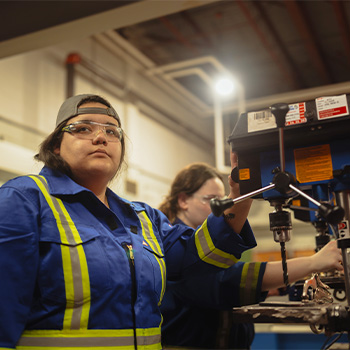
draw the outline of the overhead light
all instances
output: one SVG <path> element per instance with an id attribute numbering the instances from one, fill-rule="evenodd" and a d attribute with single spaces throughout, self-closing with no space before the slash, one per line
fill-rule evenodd
<path id="1" fill-rule="evenodd" d="M 227 78 L 223 78 L 219 80 L 218 80 L 215 85 L 215 91 L 219 94 L 223 96 L 231 95 L 234 89 L 234 84 L 232 80 Z"/>

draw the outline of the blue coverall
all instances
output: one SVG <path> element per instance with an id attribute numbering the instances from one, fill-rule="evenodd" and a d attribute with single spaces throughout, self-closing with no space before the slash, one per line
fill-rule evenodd
<path id="1" fill-rule="evenodd" d="M 39 176 L 22 176 L 9 181 L 0 188 L 0 349 L 38 349 L 43 348 L 75 349 L 88 347 L 92 349 L 161 349 L 160 330 L 162 319 L 160 308 L 167 278 L 189 280 L 199 272 L 204 273 L 231 266 L 240 258 L 241 252 L 256 245 L 251 229 L 247 223 L 239 236 L 225 222 L 223 218 L 209 217 L 198 231 L 179 225 L 171 225 L 162 213 L 143 203 L 126 201 L 107 189 L 108 208 L 91 192 L 60 172 L 44 167 Z"/>
<path id="2" fill-rule="evenodd" d="M 165 345 L 188 347 L 202 349 L 249 349 L 254 337 L 254 325 L 249 323 L 235 324 L 231 320 L 232 308 L 257 303 L 266 298 L 268 292 L 261 292 L 262 279 L 265 271 L 266 263 L 255 262 L 247 263 L 239 261 L 229 268 L 203 274 L 200 272 L 189 281 L 173 280 L 168 277 L 164 298 L 161 306 L 161 310 L 164 320 L 162 326 L 162 340 Z M 186 226 L 180 219 L 176 219 L 174 224 Z"/>

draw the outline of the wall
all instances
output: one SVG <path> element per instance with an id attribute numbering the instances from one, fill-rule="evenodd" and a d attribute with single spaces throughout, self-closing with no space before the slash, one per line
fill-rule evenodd
<path id="1" fill-rule="evenodd" d="M 1 119 L 0 168 L 3 173 L 23 174 L 38 171 L 40 167 L 31 159 L 37 151 L 37 146 L 54 127 L 58 109 L 66 94 L 66 75 L 65 60 L 68 54 L 73 51 L 96 63 L 125 83 L 125 90 L 140 82 L 139 88 L 146 91 L 156 101 L 165 101 L 166 109 L 170 109 L 186 118 L 186 111 L 172 101 L 171 97 L 144 80 L 132 67 L 128 67 L 127 63 L 90 38 L 79 42 L 73 42 L 0 60 L 0 74 L 3 82 L 0 87 L 0 115 Z M 198 145 L 177 131 L 166 127 L 166 116 L 163 123 L 158 122 L 151 114 L 147 115 L 123 97 L 123 90 L 111 84 L 105 84 L 91 72 L 84 75 L 77 74 L 75 81 L 75 93 L 99 93 L 110 101 L 119 113 L 127 136 L 127 160 L 128 166 L 119 180 L 111 185 L 118 193 L 132 200 L 142 200 L 154 206 L 158 205 L 167 191 L 175 173 L 190 162 L 203 161 L 214 164 L 213 152 Z M 128 193 L 125 187 L 126 180 L 135 184 L 136 192 Z"/>
<path id="2" fill-rule="evenodd" d="M 66 95 L 66 73 L 65 60 L 69 53 L 75 52 L 102 68 L 120 82 L 119 86 L 106 82 L 91 72 L 78 68 L 75 80 L 75 93 L 95 93 L 102 94 L 112 103 L 119 113 L 127 136 L 127 168 L 111 186 L 117 193 L 131 200 L 142 200 L 156 207 L 168 191 L 171 182 L 176 172 L 189 163 L 196 161 L 204 161 L 214 165 L 213 118 L 196 116 L 170 94 L 147 79 L 146 68 L 130 64 L 125 52 L 118 52 L 102 44 L 94 38 L 88 38 L 78 42 L 70 42 L 40 50 L 0 60 L 0 74 L 3 82 L 0 87 L 0 182 L 5 181 L 11 175 L 37 172 L 42 166 L 31 159 L 37 150 L 37 146 L 54 127 L 57 112 Z M 279 245 L 273 241 L 272 234 L 269 230 L 268 213 L 272 211 L 267 202 L 255 202 L 249 217 L 255 232 L 260 250 L 279 251 Z M 314 246 L 314 228 L 297 224 L 298 240 L 292 239 L 291 244 L 297 248 L 301 246 L 311 250 Z M 143 98 L 142 104 L 137 100 L 130 99 L 130 91 Z M 172 119 L 175 115 L 179 119 L 176 124 Z M 149 100 L 151 105 L 145 107 Z"/>

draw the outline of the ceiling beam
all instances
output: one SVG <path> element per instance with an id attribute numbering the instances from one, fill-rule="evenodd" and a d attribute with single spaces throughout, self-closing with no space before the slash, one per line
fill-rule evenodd
<path id="1" fill-rule="evenodd" d="M 294 89 L 300 89 L 306 86 L 304 79 L 299 69 L 289 53 L 285 44 L 282 39 L 278 29 L 273 25 L 274 21 L 270 17 L 268 13 L 265 9 L 263 2 L 255 1 L 251 4 L 256 7 L 257 11 L 259 12 L 260 18 L 264 24 L 268 29 L 273 39 L 277 45 L 278 49 L 283 55 L 285 60 L 290 68 L 289 71 L 293 72 L 291 79 L 293 79 Z"/>
<path id="2" fill-rule="evenodd" d="M 296 89 L 298 85 L 293 74 L 292 73 L 281 60 L 276 53 L 276 50 L 270 43 L 267 39 L 265 33 L 260 29 L 247 6 L 244 0 L 236 0 L 237 3 L 249 24 L 259 38 L 261 43 L 265 48 L 272 59 L 272 60 L 277 66 L 281 72 L 284 78 L 291 88 Z"/>
<path id="3" fill-rule="evenodd" d="M 299 4 L 294 0 L 284 0 L 284 3 L 287 9 L 290 14 L 290 18 L 293 20 L 294 24 L 300 35 L 303 41 L 307 51 L 311 59 L 314 66 L 317 70 L 322 80 L 322 84 L 327 84 L 331 83 L 331 78 L 321 54 L 316 44 L 316 40 L 306 19 Z"/>
<path id="4" fill-rule="evenodd" d="M 130 3 L 124 6 L 80 19 L 28 34 L 15 38 L 0 42 L 0 58 L 3 58 L 54 45 L 70 40 L 80 40 L 93 35 L 112 29 L 116 29 L 179 12 L 200 6 L 206 5 L 222 0 L 169 0 L 165 1 L 143 0 L 136 2 Z"/>
<path id="5" fill-rule="evenodd" d="M 344 50 L 346 54 L 348 62 L 350 62 L 350 34 L 349 25 L 346 16 L 346 12 L 344 6 L 344 4 L 338 0 L 332 0 L 331 3 L 333 7 L 336 17 L 339 28 L 343 42 L 344 48 Z"/>
<path id="6" fill-rule="evenodd" d="M 193 54 L 198 55 L 198 52 L 194 45 L 188 40 L 174 24 L 166 17 L 164 17 L 158 18 L 168 31 L 172 33 L 172 34 L 180 44 L 182 44 L 190 50 Z"/>
<path id="7" fill-rule="evenodd" d="M 181 12 L 181 15 L 182 17 L 188 24 L 193 30 L 196 38 L 201 38 L 203 41 L 205 46 L 213 49 L 214 47 L 212 42 L 210 38 L 201 28 L 191 16 L 186 12 Z"/>

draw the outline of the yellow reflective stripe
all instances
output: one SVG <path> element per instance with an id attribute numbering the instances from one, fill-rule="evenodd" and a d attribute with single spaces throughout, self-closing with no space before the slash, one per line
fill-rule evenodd
<path id="1" fill-rule="evenodd" d="M 72 231 L 73 237 L 74 242 L 77 244 L 81 244 L 82 242 L 82 240 L 76 228 L 74 223 L 64 205 L 61 199 L 54 197 L 57 201 L 68 224 Z"/>
<path id="2" fill-rule="evenodd" d="M 242 270 L 240 285 L 240 306 L 253 304 L 256 303 L 256 292 L 258 281 L 259 274 L 261 263 L 259 262 L 257 263 L 245 263 Z"/>
<path id="3" fill-rule="evenodd" d="M 61 243 L 62 266 L 64 278 L 66 295 L 66 308 L 63 323 L 63 329 L 77 329 L 81 328 L 86 329 L 88 325 L 90 306 L 90 284 L 87 263 L 85 253 L 81 244 L 82 240 L 72 220 L 61 199 L 54 197 L 49 194 L 48 187 L 46 180 L 43 176 L 29 176 L 34 180 L 44 196 L 55 218 L 60 235 Z"/>
<path id="4" fill-rule="evenodd" d="M 165 263 L 164 258 L 161 258 L 161 259 L 156 256 L 155 257 L 160 267 L 162 278 L 162 286 L 160 298 L 158 302 L 158 305 L 160 305 L 162 301 L 165 291 L 166 282 L 165 284 L 166 278 L 166 267 Z"/>
<path id="5" fill-rule="evenodd" d="M 146 222 L 148 227 L 148 231 L 143 231 L 149 233 L 150 238 L 151 238 L 155 245 L 155 249 L 153 248 L 151 248 L 160 255 L 164 255 L 159 244 L 153 231 L 153 229 L 152 224 L 147 215 L 146 212 L 142 211 L 143 212 L 138 213 L 143 216 Z"/>
<path id="6" fill-rule="evenodd" d="M 161 327 L 157 328 L 141 328 L 143 329 L 138 328 L 136 329 L 137 343 L 137 348 L 140 349 L 157 349 L 161 348 Z"/>
<path id="7" fill-rule="evenodd" d="M 142 229 L 142 235 L 153 251 L 159 255 L 164 256 L 158 241 L 154 233 L 153 229 L 152 224 L 146 213 L 147 212 L 142 211 L 137 213 L 138 217 L 139 217 Z M 160 267 L 161 274 L 162 280 L 162 286 L 160 298 L 157 305 L 160 305 L 163 298 L 165 292 L 166 280 L 166 265 L 164 259 L 164 257 L 160 258 L 155 255 L 155 257 Z"/>
<path id="8" fill-rule="evenodd" d="M 68 305 L 68 300 L 74 300 L 73 275 L 71 259 L 69 246 L 65 245 L 61 245 L 62 264 L 65 286 L 66 295 L 67 303 L 64 318 L 63 329 L 70 328 L 70 324 L 72 319 L 73 313 L 73 308 Z M 60 235 L 61 242 L 64 244 L 68 244 L 67 236 L 58 212 L 55 207 L 53 202 L 53 198 L 46 189 L 42 181 L 47 181 L 42 177 L 29 176 L 34 180 L 44 196 L 56 220 L 57 225 Z"/>
<path id="9" fill-rule="evenodd" d="M 133 329 L 108 330 L 91 329 L 93 330 L 28 330 L 24 332 L 17 345 L 17 349 L 66 349 L 98 349 L 134 349 L 134 333 Z M 156 328 L 136 329 L 137 340 L 138 344 L 138 349 L 161 349 L 161 333 L 160 326 Z"/>
<path id="10" fill-rule="evenodd" d="M 73 311 L 74 305 L 69 305 L 69 300 L 75 300 L 73 278 L 73 270 L 71 260 L 70 251 L 70 247 L 65 245 L 61 245 L 62 264 L 63 270 L 65 287 L 66 295 L 66 306 L 63 323 L 63 329 L 70 329 L 71 321 L 73 317 Z"/>
<path id="11" fill-rule="evenodd" d="M 31 178 L 35 181 L 37 185 L 43 194 L 47 202 L 50 207 L 55 218 L 58 226 L 58 228 L 60 235 L 61 241 L 64 245 L 69 243 L 60 219 L 59 214 L 54 205 L 52 199 L 52 197 L 48 192 L 41 181 L 40 181 L 38 177 L 34 176 L 28 176 Z M 39 177 L 43 179 L 45 178 L 41 177 Z"/>
<path id="12" fill-rule="evenodd" d="M 43 350 L 47 349 L 54 350 L 63 350 L 61 349 L 68 350 L 85 350 L 89 349 L 98 350 L 112 350 L 116 349 L 129 350 L 135 350 L 135 346 L 133 345 L 127 346 L 123 345 L 119 346 L 96 346 L 98 347 L 93 346 L 89 346 L 88 348 L 85 346 L 76 346 L 72 347 L 68 346 L 69 347 L 55 346 L 49 347 L 45 345 L 46 346 L 40 346 L 36 345 L 34 346 L 18 346 L 17 345 L 16 350 Z M 148 347 L 147 349 L 153 350 L 155 348 Z M 155 349 L 159 349 L 161 348 L 157 348 Z M 14 349 L 10 349 L 8 350 L 12 350 Z"/>
<path id="13" fill-rule="evenodd" d="M 89 320 L 89 316 L 91 303 L 90 304 L 91 296 L 90 285 L 90 281 L 88 269 L 87 262 L 84 249 L 80 244 L 77 248 L 79 258 L 82 277 L 83 299 L 82 312 L 80 320 L 80 328 L 83 329 L 87 329 Z"/>
<path id="14" fill-rule="evenodd" d="M 207 223 L 207 218 L 200 228 L 196 231 L 195 236 L 195 242 L 198 254 L 201 260 L 205 261 L 205 262 L 216 266 L 222 268 L 227 268 L 235 264 L 239 260 L 233 255 L 216 248 L 214 244 L 211 239 L 210 234 L 208 230 Z"/>

